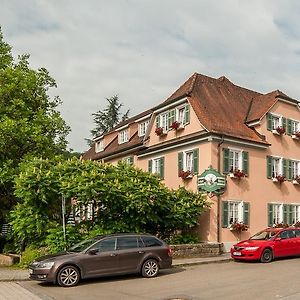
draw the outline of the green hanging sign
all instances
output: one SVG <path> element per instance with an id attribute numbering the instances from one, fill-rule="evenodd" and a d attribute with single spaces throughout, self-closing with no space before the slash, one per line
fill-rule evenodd
<path id="1" fill-rule="evenodd" d="M 209 193 L 221 194 L 224 190 L 226 185 L 226 181 L 225 177 L 216 170 L 211 167 L 213 166 L 209 166 L 209 168 L 202 173 L 203 174 L 198 175 L 198 190 L 203 190 Z"/>

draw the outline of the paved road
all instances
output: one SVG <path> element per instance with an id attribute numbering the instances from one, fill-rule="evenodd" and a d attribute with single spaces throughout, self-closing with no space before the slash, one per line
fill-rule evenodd
<path id="1" fill-rule="evenodd" d="M 291 259 L 278 260 L 269 264 L 253 263 L 243 263 L 231 262 L 219 264 L 202 265 L 182 268 L 178 268 L 162 271 L 159 277 L 151 279 L 146 279 L 135 276 L 129 276 L 113 278 L 108 278 L 84 281 L 79 286 L 72 288 L 62 288 L 48 284 L 32 282 L 21 282 L 22 286 L 41 295 L 43 294 L 54 299 L 59 300 L 83 299 L 87 300 L 94 299 L 117 300 L 133 300 L 190 299 L 194 300 L 205 299 L 246 299 L 261 299 L 265 300 L 274 299 L 300 299 L 300 286 L 299 282 L 300 274 L 300 258 Z"/>

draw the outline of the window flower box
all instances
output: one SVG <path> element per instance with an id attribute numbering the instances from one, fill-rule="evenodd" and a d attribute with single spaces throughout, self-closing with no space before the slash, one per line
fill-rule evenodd
<path id="1" fill-rule="evenodd" d="M 235 222 L 233 223 L 229 226 L 229 229 L 232 231 L 242 232 L 240 231 L 247 231 L 249 227 L 245 223 L 241 222 Z"/>
<path id="2" fill-rule="evenodd" d="M 190 170 L 184 171 L 183 170 L 179 172 L 178 176 L 182 178 L 183 180 L 187 179 L 191 179 L 193 176 L 192 170 L 191 172 Z"/>
<path id="3" fill-rule="evenodd" d="M 166 135 L 166 131 L 161 127 L 157 127 L 155 130 L 155 132 L 157 136 L 161 136 Z"/>
<path id="4" fill-rule="evenodd" d="M 288 228 L 289 226 L 289 224 L 281 223 L 276 223 L 278 224 L 274 224 L 273 227 L 274 228 Z"/>
<path id="5" fill-rule="evenodd" d="M 297 221 L 293 226 L 297 228 L 300 228 L 300 221 Z"/>
<path id="6" fill-rule="evenodd" d="M 281 135 L 285 133 L 285 128 L 281 126 L 276 127 L 278 128 L 272 130 L 273 135 L 274 134 Z"/>
<path id="7" fill-rule="evenodd" d="M 276 182 L 281 183 L 285 181 L 286 179 L 284 175 L 277 175 L 273 177 L 272 180 L 274 182 Z"/>
<path id="8" fill-rule="evenodd" d="M 294 133 L 292 135 L 293 140 L 294 139 L 300 139 L 300 131 L 298 131 Z"/>
<path id="9" fill-rule="evenodd" d="M 245 174 L 243 170 L 235 169 L 236 170 L 231 170 L 229 174 L 230 178 L 236 178 L 241 179 L 239 178 L 245 177 Z"/>
<path id="10" fill-rule="evenodd" d="M 183 124 L 177 121 L 174 121 L 171 125 L 170 127 L 175 130 L 179 130 L 184 128 Z"/>
<path id="11" fill-rule="evenodd" d="M 292 183 L 296 185 L 299 184 L 300 184 L 300 175 L 299 175 L 295 177 L 294 178 L 292 182 Z"/>

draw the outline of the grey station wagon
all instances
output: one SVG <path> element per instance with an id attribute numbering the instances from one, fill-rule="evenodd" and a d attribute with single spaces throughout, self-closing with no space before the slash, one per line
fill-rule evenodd
<path id="1" fill-rule="evenodd" d="M 56 283 L 64 287 L 69 287 L 77 285 L 80 280 L 93 277 L 134 273 L 139 273 L 146 278 L 154 277 L 158 274 L 159 269 L 170 268 L 172 264 L 172 252 L 169 246 L 163 241 L 154 236 L 146 234 L 116 234 L 112 235 L 99 236 L 95 238 L 84 241 L 70 248 L 68 251 L 42 257 L 34 261 L 29 267 L 30 275 L 30 279 Z"/>

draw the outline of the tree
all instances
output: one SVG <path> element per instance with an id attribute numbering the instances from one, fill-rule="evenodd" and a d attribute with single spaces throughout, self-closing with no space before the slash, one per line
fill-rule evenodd
<path id="1" fill-rule="evenodd" d="M 119 98 L 118 95 L 116 95 L 106 99 L 108 102 L 107 107 L 102 111 L 100 110 L 96 113 L 92 114 L 95 125 L 96 125 L 95 128 L 90 131 L 93 138 L 95 138 L 113 129 L 119 123 L 128 119 L 129 111 L 128 109 L 123 115 L 120 111 L 123 105 L 123 104 L 119 102 Z M 88 143 L 91 144 L 91 140 L 87 139 Z"/>
<path id="2" fill-rule="evenodd" d="M 3 221 L 7 213 L 15 203 L 13 178 L 18 174 L 18 165 L 25 157 L 34 156 L 52 157 L 65 151 L 67 144 L 66 137 L 70 130 L 56 108 L 62 102 L 58 97 L 50 98 L 48 91 L 56 86 L 55 81 L 44 67 L 37 70 L 31 69 L 29 65 L 29 55 L 22 55 L 15 61 L 11 53 L 11 46 L 4 42 L 2 33 L 0 27 L 0 150 L 0 225 Z"/>
<path id="3" fill-rule="evenodd" d="M 72 208 L 70 200 L 76 198 L 77 208 L 92 205 L 93 211 L 91 220 L 86 220 L 82 222 L 90 230 L 97 228 L 102 232 L 147 232 L 157 234 L 165 237 L 179 229 L 191 228 L 197 224 L 198 216 L 209 206 L 202 194 L 190 192 L 183 188 L 176 190 L 170 190 L 154 175 L 123 163 L 119 163 L 116 167 L 110 164 L 91 161 L 82 161 L 76 158 L 64 160 L 58 157 L 53 159 L 35 159 L 24 162 L 20 165 L 20 174 L 16 178 L 16 196 L 21 200 L 11 214 L 14 234 L 19 241 L 27 240 L 27 244 L 46 241 L 49 232 L 57 232 L 57 225 L 61 225 L 61 198 L 63 194 L 66 200 L 66 213 L 70 213 Z"/>

